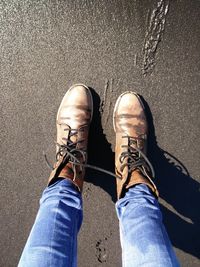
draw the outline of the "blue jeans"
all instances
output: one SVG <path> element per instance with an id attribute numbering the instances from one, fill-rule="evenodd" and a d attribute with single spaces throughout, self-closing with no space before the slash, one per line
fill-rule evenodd
<path id="1" fill-rule="evenodd" d="M 77 235 L 82 222 L 82 200 L 81 195 L 76 189 L 70 180 L 61 179 L 45 189 L 40 202 L 40 207 L 34 224 L 22 254 L 18 267 L 73 267 L 77 266 Z M 138 185 L 129 189 L 124 198 L 120 199 L 116 204 L 116 209 L 120 224 L 120 235 L 122 250 L 122 257 L 123 267 L 134 267 L 138 266 L 157 267 L 163 267 L 180 266 L 175 255 L 164 226 L 162 222 L 162 216 L 157 201 L 146 185 Z"/>

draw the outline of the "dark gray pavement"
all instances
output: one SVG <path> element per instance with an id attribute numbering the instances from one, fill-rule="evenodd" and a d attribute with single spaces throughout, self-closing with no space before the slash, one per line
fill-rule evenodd
<path id="1" fill-rule="evenodd" d="M 134 90 L 141 94 L 149 105 L 150 135 L 149 153 L 157 174 L 157 181 L 161 196 L 160 200 L 166 226 L 182 267 L 200 267 L 200 180 L 199 169 L 200 147 L 200 102 L 199 98 L 200 86 L 200 1 L 194 0 L 171 1 L 159 0 L 118 0 L 114 1 L 92 0 L 37 0 L 8 0 L 0 2 L 0 109 L 0 149 L 1 153 L 0 168 L 1 172 L 0 187 L 0 224 L 0 266 L 5 267 L 16 266 L 37 211 L 39 198 L 46 183 L 49 172 L 43 156 L 43 150 L 53 162 L 55 149 L 54 141 L 56 137 L 55 120 L 57 110 L 61 100 L 67 89 L 74 83 L 82 82 L 94 89 L 95 114 L 91 132 L 89 155 L 89 162 L 113 171 L 114 132 L 112 126 L 112 115 L 113 107 L 118 95 L 126 90 Z M 115 182 L 112 178 L 93 172 L 88 172 L 83 195 L 84 199 L 84 222 L 79 237 L 79 267 L 112 267 L 121 266 L 121 255 L 118 232 L 118 224 L 114 208 L 115 196 Z"/>

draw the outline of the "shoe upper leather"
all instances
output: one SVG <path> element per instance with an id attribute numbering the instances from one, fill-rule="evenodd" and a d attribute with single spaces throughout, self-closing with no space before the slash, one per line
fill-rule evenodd
<path id="1" fill-rule="evenodd" d="M 54 178 L 59 177 L 68 178 L 72 180 L 81 192 L 82 189 L 84 173 L 84 169 L 81 165 L 87 162 L 87 148 L 89 128 L 92 117 L 93 106 L 91 93 L 87 87 L 83 85 L 75 85 L 68 90 L 63 99 L 58 110 L 57 117 L 57 135 L 56 158 L 56 162 L 53 170 L 49 178 L 49 183 L 53 183 L 52 182 Z"/>
<path id="2" fill-rule="evenodd" d="M 145 155 L 147 150 L 147 143 L 148 125 L 143 105 L 138 95 L 132 92 L 126 92 L 119 97 L 116 103 L 114 113 L 113 121 L 116 134 L 115 161 L 115 168 L 117 176 L 121 177 L 121 180 L 117 179 L 117 190 L 118 198 L 120 198 L 122 194 L 123 188 L 128 188 L 133 185 L 140 183 L 145 183 L 150 186 L 153 191 L 156 187 L 151 179 L 148 174 L 148 164 L 146 164 L 146 159 Z"/>

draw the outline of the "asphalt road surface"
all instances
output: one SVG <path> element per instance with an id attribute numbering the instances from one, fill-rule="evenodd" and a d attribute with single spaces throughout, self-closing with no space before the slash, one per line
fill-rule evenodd
<path id="1" fill-rule="evenodd" d="M 5 267 L 16 266 L 37 212 L 39 198 L 45 186 L 50 171 L 47 167 L 43 155 L 43 150 L 52 162 L 54 161 L 56 132 L 55 123 L 56 113 L 62 98 L 68 88 L 74 83 L 81 82 L 91 87 L 94 96 L 95 110 L 90 140 L 89 155 L 89 162 L 112 171 L 114 170 L 114 148 L 115 140 L 112 125 L 113 106 L 119 94 L 127 90 L 133 90 L 142 95 L 147 104 L 150 127 L 149 156 L 156 170 L 156 180 L 160 193 L 160 201 L 165 224 L 172 242 L 182 266 L 189 267 L 200 267 L 200 180 L 199 169 L 200 147 L 200 44 L 200 0 L 117 0 L 113 1 L 99 0 L 6 0 L 0 2 L 0 127 L 0 149 L 1 153 L 0 168 L 1 173 L 0 186 L 0 252 L 0 266 Z M 116 200 L 114 178 L 88 170 L 83 194 L 84 204 L 84 221 L 79 237 L 78 263 L 80 267 L 121 267 L 121 252 L 119 240 L 118 225 L 114 204 Z"/>

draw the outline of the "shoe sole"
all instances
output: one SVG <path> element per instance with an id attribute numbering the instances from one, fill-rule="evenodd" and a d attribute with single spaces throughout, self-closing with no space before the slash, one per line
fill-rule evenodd
<path id="1" fill-rule="evenodd" d="M 64 99 L 69 92 L 69 91 L 75 87 L 79 86 L 83 86 L 86 90 L 87 89 L 88 92 L 90 96 L 91 100 L 91 113 L 90 122 L 92 121 L 93 115 L 93 98 L 90 90 L 86 85 L 79 83 L 80 84 L 75 84 L 69 88 L 63 97 L 63 98 L 59 107 L 57 114 L 57 121 L 58 119 L 58 115 L 60 111 L 62 104 L 64 100 Z"/>
<path id="2" fill-rule="evenodd" d="M 115 105 L 113 113 L 113 127 L 115 132 L 116 132 L 115 123 L 115 114 L 118 107 L 120 101 L 123 95 L 124 96 L 125 94 L 129 94 L 130 93 L 135 95 L 140 103 L 144 111 L 145 111 L 145 109 L 144 104 L 143 104 L 141 99 L 139 95 L 135 92 L 129 91 L 125 91 L 127 92 L 122 93 L 118 98 Z"/>

